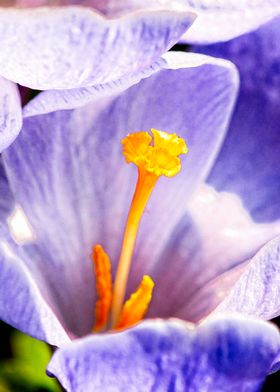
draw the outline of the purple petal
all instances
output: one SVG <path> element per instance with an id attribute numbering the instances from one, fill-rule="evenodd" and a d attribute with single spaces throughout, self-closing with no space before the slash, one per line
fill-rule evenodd
<path id="1" fill-rule="evenodd" d="M 239 317 L 228 316 L 224 318 L 217 318 L 207 322 L 194 330 L 192 326 L 177 320 L 164 322 L 160 320 L 144 322 L 136 327 L 121 333 L 92 336 L 79 340 L 57 351 L 54 355 L 48 367 L 49 374 L 54 375 L 68 392 L 113 390 L 118 391 L 128 390 L 137 392 L 152 391 L 220 391 L 227 392 L 240 390 L 245 391 L 256 391 L 260 387 L 269 371 L 271 364 L 278 352 L 280 345 L 279 333 L 276 328 L 268 323 L 256 320 Z"/>
<path id="2" fill-rule="evenodd" d="M 127 75 L 117 80 L 107 83 L 84 88 L 61 90 L 51 90 L 43 91 L 26 105 L 23 111 L 24 117 L 28 117 L 41 114 L 45 114 L 53 111 L 60 110 L 71 109 L 84 106 L 94 100 L 120 93 L 133 85 L 138 83 L 141 80 L 150 76 L 164 67 L 166 62 L 163 58 L 161 58 L 147 68 L 129 77 Z"/>
<path id="3" fill-rule="evenodd" d="M 228 135 L 220 155 L 212 172 L 209 181 L 216 189 L 229 191 L 239 195 L 256 221 L 263 222 L 273 221 L 280 218 L 280 205 L 279 201 L 280 185 L 280 167 L 279 163 L 280 137 L 279 127 L 280 119 L 279 107 L 280 103 L 280 47 L 279 43 L 280 25 L 280 17 L 258 31 L 235 40 L 227 44 L 199 49 L 208 53 L 228 58 L 237 64 L 241 74 L 241 91 L 237 106 Z"/>
<path id="4" fill-rule="evenodd" d="M 238 268 L 233 268 L 252 258 L 260 248 L 270 240 L 280 234 L 280 221 L 272 224 L 258 224 L 254 223 L 236 195 L 215 192 L 211 187 L 204 185 L 198 189 L 189 203 L 185 215 L 177 224 L 161 255 L 158 265 L 147 273 L 152 276 L 156 284 L 150 311 L 150 316 L 168 317 L 173 316 L 196 322 L 208 315 L 223 299 L 243 272 L 242 266 Z M 228 269 L 233 271 L 227 273 Z M 165 298 L 164 303 L 161 298 Z"/>
<path id="5" fill-rule="evenodd" d="M 161 180 L 149 205 L 150 211 L 143 220 L 134 262 L 135 278 L 132 274 L 133 290 L 143 276 L 138 274 L 144 266 L 143 260 L 153 263 L 180 216 L 185 210 L 185 202 L 197 184 L 206 177 L 222 141 L 233 105 L 237 82 L 235 70 L 231 65 L 208 57 L 191 54 L 170 53 L 166 56 L 170 67 L 142 81 L 119 96 L 100 99 L 86 107 L 72 111 L 57 112 L 42 116 L 25 118 L 23 131 L 17 141 L 4 155 L 8 176 L 18 201 L 29 218 L 37 237 L 37 244 L 41 251 L 41 265 L 44 269 L 50 283 L 55 289 L 58 305 L 70 330 L 78 336 L 89 332 L 93 321 L 94 296 L 93 273 L 89 255 L 94 244 L 101 243 L 110 255 L 115 268 L 120 249 L 125 222 L 135 182 L 136 168 L 125 164 L 121 151 L 120 139 L 127 133 L 153 127 L 179 133 L 186 137 L 190 151 L 185 167 L 177 178 Z"/>
<path id="6" fill-rule="evenodd" d="M 225 0 L 217 4 L 217 0 L 204 0 L 203 2 L 199 1 L 192 9 L 198 13 L 198 19 L 188 33 L 186 33 L 183 38 L 186 42 L 201 44 L 208 44 L 232 39 L 243 34 L 254 30 L 280 13 L 280 5 L 278 0 L 263 1 L 259 0 L 252 2 L 251 0 L 239 1 L 238 2 Z"/>
<path id="7" fill-rule="evenodd" d="M 194 43 L 211 43 L 228 40 L 250 31 L 256 29 L 261 25 L 279 14 L 280 10 L 279 0 L 272 0 L 268 1 L 256 0 L 253 2 L 250 0 L 234 1 L 224 0 L 220 1 L 214 0 L 202 0 L 198 1 L 188 0 L 115 0 L 106 1 L 94 0 L 90 3 L 102 12 L 111 15 L 118 15 L 140 9 L 160 9 L 177 10 L 182 12 L 186 10 L 191 10 L 197 13 L 198 17 L 188 32 L 184 35 L 183 40 Z"/>
<path id="8" fill-rule="evenodd" d="M 18 90 L 15 84 L 1 77 L 0 78 L 0 153 L 12 143 L 18 134 L 21 128 L 22 124 L 22 114 L 20 98 Z"/>
<path id="9" fill-rule="evenodd" d="M 68 336 L 38 287 L 34 277 L 27 268 L 20 249 L 7 239 L 7 235 L 2 227 L 0 227 L 1 238 L 0 245 L 0 315 L 1 319 L 24 332 L 41 340 L 44 340 L 51 344 L 58 346 L 64 344 L 70 340 Z"/>
<path id="10" fill-rule="evenodd" d="M 187 12 L 182 13 L 158 11 L 142 12 L 117 19 L 106 19 L 89 9 L 80 7 L 73 7 L 55 8 L 14 9 L 8 8 L 0 10 L 0 74 L 10 80 L 35 89 L 63 89 L 85 87 L 111 82 L 124 76 L 128 76 L 138 72 L 151 64 L 173 45 L 177 42 L 180 36 L 188 29 L 195 17 L 193 13 Z"/>
<path id="11" fill-rule="evenodd" d="M 10 214 L 14 206 L 14 199 L 7 180 L 5 170 L 2 164 L 1 157 L 0 159 L 0 196 L 1 194 L 0 201 L 0 222 L 5 222 L 5 218 Z"/>
<path id="12" fill-rule="evenodd" d="M 273 373 L 274 373 L 280 370 L 280 352 L 279 350 L 279 354 L 275 360 L 274 360 L 272 365 L 271 368 L 270 372 Z"/>
<path id="13" fill-rule="evenodd" d="M 280 314 L 280 237 L 277 237 L 262 248 L 250 262 L 241 276 L 225 298 L 216 310 L 216 312 L 235 311 L 241 313 L 255 316 L 264 319 L 272 319 Z"/>
<path id="14" fill-rule="evenodd" d="M 230 0 L 224 0 L 217 2 L 217 0 L 201 0 L 199 1 L 189 0 L 93 0 L 58 0 L 55 5 L 77 4 L 92 7 L 106 15 L 110 16 L 123 15 L 136 10 L 151 9 L 160 9 L 183 12 L 191 10 L 199 15 L 195 22 L 181 40 L 194 43 L 212 43 L 229 40 L 245 33 L 252 31 L 279 14 L 280 10 L 279 0 L 273 0 L 265 1 L 259 0 L 244 0 L 240 1 Z M 26 6 L 51 5 L 52 0 L 16 0 L 17 5 Z"/>

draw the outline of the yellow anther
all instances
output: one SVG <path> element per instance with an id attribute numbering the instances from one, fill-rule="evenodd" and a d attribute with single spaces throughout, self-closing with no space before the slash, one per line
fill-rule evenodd
<path id="1" fill-rule="evenodd" d="M 109 256 L 106 254 L 101 245 L 96 245 L 93 249 L 92 259 L 94 263 L 94 267 L 96 279 L 96 290 L 98 298 L 96 302 L 95 309 L 95 324 L 92 331 L 96 332 L 100 331 L 106 327 L 112 302 L 112 289 L 111 266 Z"/>
<path id="2" fill-rule="evenodd" d="M 148 132 L 140 132 L 128 135 L 122 140 L 123 148 L 123 152 L 127 162 L 134 162 L 138 167 L 138 180 L 128 216 L 124 236 L 123 242 L 115 279 L 113 295 L 112 310 L 112 326 L 115 328 L 118 322 L 124 299 L 132 255 L 134 248 L 140 220 L 146 205 L 154 187 L 159 177 L 163 175 L 170 177 L 175 175 L 181 170 L 181 163 L 178 155 L 187 153 L 187 148 L 184 140 L 175 134 L 169 134 L 165 132 L 152 129 L 153 138 Z"/>
<path id="3" fill-rule="evenodd" d="M 135 163 L 138 167 L 156 175 L 158 177 L 162 175 L 170 177 L 175 175 L 181 170 L 181 163 L 178 155 L 187 153 L 188 149 L 184 140 L 175 134 L 169 134 L 165 132 L 152 129 L 153 139 L 148 132 L 140 132 L 129 135 L 122 140 L 124 154 L 128 163 L 131 162 Z M 153 140 L 153 145 L 151 144 Z"/>
<path id="4" fill-rule="evenodd" d="M 152 298 L 152 293 L 154 285 L 153 280 L 147 275 L 143 277 L 143 278 L 138 288 L 130 297 L 125 303 L 121 312 L 119 320 L 116 325 L 114 329 L 120 329 L 127 328 L 142 320 L 147 310 Z"/>

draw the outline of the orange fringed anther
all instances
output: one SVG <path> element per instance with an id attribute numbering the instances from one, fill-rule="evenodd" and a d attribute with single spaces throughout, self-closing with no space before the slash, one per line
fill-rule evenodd
<path id="1" fill-rule="evenodd" d="M 112 288 L 111 265 L 110 260 L 108 255 L 106 254 L 101 245 L 95 245 L 93 249 L 92 259 L 94 263 L 94 268 L 96 280 L 96 288 L 98 299 L 95 306 L 95 324 L 93 328 L 93 332 L 98 332 L 105 328 L 107 325 L 112 302 Z"/>
<path id="2" fill-rule="evenodd" d="M 127 328 L 142 320 L 147 310 L 152 298 L 152 293 L 154 285 L 153 280 L 149 276 L 145 275 L 142 280 L 138 288 L 130 297 L 125 303 L 122 309 L 119 320 L 114 329 L 120 329 Z"/>

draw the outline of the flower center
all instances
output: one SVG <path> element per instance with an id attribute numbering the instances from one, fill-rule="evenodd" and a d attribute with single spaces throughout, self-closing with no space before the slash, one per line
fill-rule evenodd
<path id="1" fill-rule="evenodd" d="M 145 274 L 138 288 L 123 305 L 131 262 L 139 225 L 143 213 L 149 198 L 159 177 L 163 175 L 169 177 L 176 175 L 181 170 L 181 163 L 178 155 L 187 153 L 188 149 L 184 140 L 175 134 L 169 134 L 165 132 L 151 129 L 153 137 L 147 132 L 138 132 L 127 136 L 122 140 L 123 150 L 127 163 L 133 162 L 138 168 L 138 179 L 127 220 L 123 241 L 114 284 L 112 283 L 110 259 L 101 246 L 97 244 L 94 248 L 92 257 L 94 264 L 96 280 L 96 287 L 98 299 L 96 303 L 95 314 L 95 324 L 93 329 L 96 333 L 107 327 L 110 317 L 112 329 L 121 329 L 129 327 L 141 320 L 145 315 L 151 300 L 154 283 L 150 277 Z"/>

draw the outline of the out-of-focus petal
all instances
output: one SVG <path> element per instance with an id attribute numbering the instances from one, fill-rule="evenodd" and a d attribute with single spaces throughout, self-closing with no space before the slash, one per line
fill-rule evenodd
<path id="1" fill-rule="evenodd" d="M 277 237 L 264 246 L 252 259 L 249 263 L 239 279 L 219 306 L 217 307 L 216 312 L 235 311 L 241 313 L 255 316 L 264 319 L 271 319 L 280 315 L 280 237 Z"/>
<path id="2" fill-rule="evenodd" d="M 224 0 L 217 2 L 217 0 L 198 0 L 192 9 L 197 11 L 198 15 L 197 21 L 189 31 L 184 35 L 183 40 L 190 43 L 204 44 L 213 43 L 221 41 L 226 41 L 248 32 L 252 31 L 271 19 L 280 14 L 280 5 L 278 0 L 269 0 L 267 1 L 257 0 L 253 2 L 250 0 Z"/>
<path id="3" fill-rule="evenodd" d="M 216 318 L 202 325 L 195 330 L 193 326 L 177 320 L 164 321 L 158 320 L 144 322 L 136 327 L 121 333 L 87 337 L 56 351 L 48 367 L 49 374 L 54 375 L 68 392 L 117 391 L 129 390 L 134 392 L 163 391 L 175 391 L 179 392 L 194 391 L 214 391 L 229 392 L 238 390 L 255 391 L 260 387 L 270 369 L 271 365 L 279 350 L 280 344 L 279 333 L 276 328 L 268 323 L 257 320 L 228 315 L 227 317 Z"/>
<path id="4" fill-rule="evenodd" d="M 180 219 L 164 249 L 155 268 L 147 271 L 152 277 L 156 284 L 149 315 L 163 317 L 174 316 L 197 322 L 206 316 L 221 302 L 240 276 L 243 271 L 242 267 L 234 268 L 253 257 L 260 248 L 273 238 L 280 234 L 280 221 L 269 224 L 258 224 L 254 223 L 237 196 L 225 192 L 219 193 L 209 186 L 204 185 L 199 188 L 190 201 L 184 217 Z M 233 271 L 227 273 L 228 269 Z"/>
<path id="5" fill-rule="evenodd" d="M 190 151 L 188 159 L 184 159 L 182 172 L 173 179 L 161 179 L 149 205 L 149 213 L 145 214 L 141 227 L 133 269 L 135 273 L 131 275 L 133 291 L 142 277 L 137 269 L 143 268 L 143 260 L 153 263 L 185 207 L 185 203 L 195 186 L 206 177 L 223 139 L 232 109 L 237 87 L 237 75 L 230 63 L 194 54 L 169 53 L 166 57 L 169 61 L 169 69 L 165 69 L 135 85 L 117 97 L 109 97 L 92 102 L 89 106 L 71 111 L 63 111 L 25 119 L 23 131 L 17 141 L 4 155 L 8 176 L 16 195 L 18 203 L 22 206 L 35 231 L 42 256 L 41 262 L 49 281 L 56 288 L 58 305 L 68 323 L 68 328 L 78 335 L 86 334 L 92 326 L 94 299 L 93 271 L 89 256 L 94 243 L 101 243 L 109 254 L 115 267 L 119 255 L 125 222 L 136 178 L 136 168 L 126 164 L 121 151 L 121 140 L 127 133 L 142 130 L 148 130 L 152 127 L 177 133 L 186 137 Z"/>
<path id="6" fill-rule="evenodd" d="M 279 44 L 280 24 L 280 17 L 256 32 L 237 39 L 228 43 L 198 49 L 207 53 L 230 59 L 237 64 L 241 75 L 241 88 L 240 95 L 227 138 L 209 179 L 210 184 L 219 190 L 224 190 L 238 194 L 242 199 L 246 207 L 256 221 L 263 222 L 273 221 L 280 218 L 280 167 L 279 162 L 280 140 L 280 48 Z"/>
<path id="7" fill-rule="evenodd" d="M 17 86 L 13 83 L 0 77 L 0 153 L 14 141 L 20 130 L 22 125 L 22 114 L 20 98 Z"/>
<path id="8" fill-rule="evenodd" d="M 193 43 L 211 43 L 228 40 L 255 29 L 280 13 L 280 5 L 278 0 L 257 0 L 253 1 L 249 0 L 172 0 L 107 0 L 108 1 L 93 0 L 91 4 L 102 12 L 109 15 L 119 15 L 124 14 L 130 11 L 142 9 L 164 9 L 181 11 L 192 10 L 198 14 L 198 17 L 187 33 L 184 35 L 183 40 Z"/>
<path id="9" fill-rule="evenodd" d="M 5 222 L 5 219 L 11 212 L 13 208 L 14 204 L 14 199 L 7 180 L 5 170 L 2 163 L 1 158 L 0 159 L 0 222 Z"/>
<path id="10" fill-rule="evenodd" d="M 49 89 L 65 89 L 91 86 L 111 82 L 124 76 L 136 73 L 150 65 L 172 46 L 188 28 L 196 16 L 190 12 L 145 11 L 115 19 L 106 19 L 89 9 L 81 7 L 43 8 L 30 9 L 0 9 L 0 74 L 8 79 L 25 86 L 40 90 Z"/>
<path id="11" fill-rule="evenodd" d="M 42 295 L 36 281 L 26 266 L 20 250 L 8 239 L 8 235 L 3 227 L 0 227 L 0 318 L 11 325 L 32 336 L 58 346 L 64 344 L 70 340 L 67 334 L 55 315 L 52 309 Z"/>
<path id="12" fill-rule="evenodd" d="M 276 372 L 280 370 L 280 352 L 279 350 L 279 354 L 275 360 L 274 360 L 270 370 L 271 374 L 272 373 Z"/>

